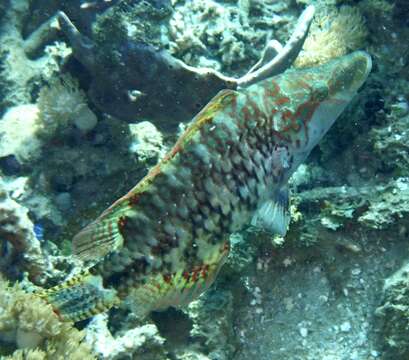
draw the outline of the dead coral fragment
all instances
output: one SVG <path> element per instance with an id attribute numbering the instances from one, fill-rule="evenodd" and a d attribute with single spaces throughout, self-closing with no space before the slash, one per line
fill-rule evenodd
<path id="1" fill-rule="evenodd" d="M 55 314 L 50 306 L 34 294 L 29 294 L 23 291 L 18 284 L 12 286 L 0 278 L 0 340 L 14 345 L 16 349 L 14 353 L 3 359 L 51 359 L 56 360 L 71 359 L 86 360 L 94 358 L 88 345 L 82 342 L 84 335 L 70 324 L 65 322 L 61 322 Z"/>
<path id="2" fill-rule="evenodd" d="M 36 237 L 33 230 L 33 225 L 27 214 L 28 210 L 10 198 L 0 189 L 0 240 L 7 241 L 12 245 L 11 259 L 15 257 L 21 259 L 24 270 L 28 271 L 31 280 L 37 283 L 43 283 L 49 274 L 50 267 L 42 251 L 40 242 Z"/>
<path id="3" fill-rule="evenodd" d="M 367 30 L 363 18 L 358 9 L 348 6 L 344 6 L 337 10 L 330 10 L 323 13 L 317 13 L 312 23 L 310 32 L 304 44 L 303 49 L 295 62 L 295 66 L 300 67 L 306 67 L 313 66 L 325 63 L 331 59 L 344 55 L 351 51 L 356 50 L 363 47 L 367 34 Z"/>

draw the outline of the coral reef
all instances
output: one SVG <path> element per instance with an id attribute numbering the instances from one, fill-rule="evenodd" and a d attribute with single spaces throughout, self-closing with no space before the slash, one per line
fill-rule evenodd
<path id="1" fill-rule="evenodd" d="M 1 65 L 0 78 L 0 82 L 2 90 L 0 94 L 0 106 L 6 106 L 32 103 L 32 95 L 38 85 L 45 79 L 49 78 L 54 74 L 60 71 L 62 65 L 71 53 L 71 50 L 62 42 L 56 42 L 52 45 L 48 45 L 40 56 L 32 57 L 32 54 L 52 41 L 56 36 L 58 24 L 55 18 L 49 19 L 30 34 L 24 34 L 26 16 L 30 7 L 29 1 L 25 0 L 13 1 L 7 6 L 1 23 L 0 34 L 0 59 Z"/>
<path id="2" fill-rule="evenodd" d="M 231 237 L 231 254 L 214 287 L 188 308 L 155 313 L 143 324 L 121 309 L 95 318 L 81 331 L 58 321 L 47 305 L 18 286 L 0 280 L 0 357 L 7 359 L 59 359 L 94 358 L 91 347 L 99 358 L 123 358 L 128 350 L 137 359 L 298 359 L 405 360 L 408 356 L 408 201 L 409 81 L 407 3 L 402 0 L 324 0 L 268 1 L 180 0 L 166 1 L 64 1 L 20 0 L 0 3 L 0 113 L 0 168 L 2 180 L 0 195 L 0 237 L 0 272 L 12 280 L 26 278 L 48 288 L 78 269 L 71 255 L 70 237 L 109 203 L 135 184 L 162 155 L 174 138 L 176 123 L 189 119 L 220 88 L 241 78 L 247 69 L 258 70 L 273 62 L 284 48 L 278 43 L 290 38 L 297 19 L 305 5 L 315 5 L 316 16 L 295 66 L 310 66 L 360 47 L 372 53 L 375 65 L 369 81 L 354 103 L 313 153 L 311 159 L 292 177 L 294 220 L 285 239 L 251 229 Z M 174 77 L 166 66 L 172 65 L 191 80 L 192 73 L 202 79 L 188 87 L 184 76 Z M 67 20 L 59 31 L 55 15 L 59 10 L 67 14 Z M 283 70 L 291 65 L 293 58 L 284 56 Z M 163 72 L 153 71 L 153 64 L 162 65 Z M 139 124 L 125 124 L 110 115 Z M 135 79 L 153 86 L 146 90 Z M 75 27 L 83 36 L 71 37 Z M 212 81 L 202 90 L 203 78 Z M 34 285 L 23 279 L 24 289 Z M 210 74 L 198 71 L 202 68 L 211 68 Z M 84 123 L 77 115 L 85 112 Z"/>
<path id="3" fill-rule="evenodd" d="M 342 6 L 339 10 L 331 8 L 321 8 L 321 12 L 317 13 L 311 26 L 311 30 L 304 44 L 304 47 L 296 61 L 294 66 L 303 67 L 313 66 L 324 63 L 331 59 L 347 54 L 348 52 L 362 48 L 365 44 L 367 32 L 363 17 L 360 13 L 359 9 L 349 6 Z"/>
<path id="4" fill-rule="evenodd" d="M 7 282 L 0 278 L 0 355 L 2 355 L 2 359 L 54 359 L 58 360 L 69 359 L 95 359 L 89 346 L 83 342 L 84 334 L 76 329 L 71 324 L 61 322 L 54 313 L 52 308 L 35 295 L 27 293 L 21 289 L 20 285 L 10 286 Z M 14 349 L 19 349 L 11 355 L 6 357 Z M 9 345 L 3 348 L 3 344 Z M 7 350 L 6 354 L 3 349 Z"/>
<path id="5" fill-rule="evenodd" d="M 104 359 L 114 360 L 126 357 L 131 359 L 146 360 L 156 360 L 167 359 L 166 352 L 163 346 L 165 340 L 159 334 L 155 325 L 151 324 L 147 324 L 124 331 L 118 336 L 114 338 L 108 328 L 107 319 L 107 315 L 97 315 L 91 322 L 87 329 L 87 334 L 86 339 L 96 353 Z"/>
<path id="6" fill-rule="evenodd" d="M 2 241 L 11 243 L 11 249 L 7 249 L 6 243 L 2 246 L 5 250 L 0 263 L 1 268 L 5 271 L 7 267 L 11 267 L 13 263 L 21 262 L 21 268 L 29 273 L 31 279 L 38 283 L 44 282 L 49 275 L 50 267 L 49 261 L 46 256 L 42 251 L 40 242 L 35 235 L 33 225 L 27 215 L 28 209 L 21 206 L 16 202 L 8 197 L 8 194 L 0 187 L 0 236 Z"/>

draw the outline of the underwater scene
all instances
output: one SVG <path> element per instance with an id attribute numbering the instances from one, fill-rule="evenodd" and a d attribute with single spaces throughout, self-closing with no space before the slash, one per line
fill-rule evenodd
<path id="1" fill-rule="evenodd" d="M 409 0 L 0 0 L 0 360 L 409 360 Z"/>

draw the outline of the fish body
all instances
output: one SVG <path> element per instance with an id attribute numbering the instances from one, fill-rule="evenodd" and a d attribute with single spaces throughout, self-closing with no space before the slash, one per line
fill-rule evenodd
<path id="1" fill-rule="evenodd" d="M 371 68 L 371 59 L 365 52 L 356 52 L 319 67 L 302 70 L 291 70 L 238 91 L 226 90 L 218 93 L 197 116 L 169 153 L 127 194 L 117 201 L 96 220 L 79 233 L 73 240 L 74 253 L 88 264 L 84 273 L 66 283 L 45 291 L 42 295 L 64 319 L 79 320 L 105 310 L 122 301 L 127 302 L 135 312 L 144 315 L 154 310 L 187 303 L 210 286 L 229 252 L 229 235 L 252 223 L 267 230 L 284 234 L 289 220 L 287 182 L 290 176 L 305 159 L 354 96 L 366 79 Z"/>

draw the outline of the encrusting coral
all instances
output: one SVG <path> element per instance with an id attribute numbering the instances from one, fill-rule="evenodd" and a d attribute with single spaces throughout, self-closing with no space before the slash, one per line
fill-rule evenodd
<path id="1" fill-rule="evenodd" d="M 11 285 L 0 277 L 0 355 L 4 355 L 3 359 L 29 359 L 62 360 L 66 359 L 75 360 L 82 360 L 95 359 L 88 345 L 83 342 L 84 334 L 80 331 L 76 329 L 69 323 L 60 321 L 50 306 L 37 296 L 23 291 L 19 284 Z M 8 344 L 7 348 L 16 351 L 13 353 L 4 353 L 1 343 Z"/>

